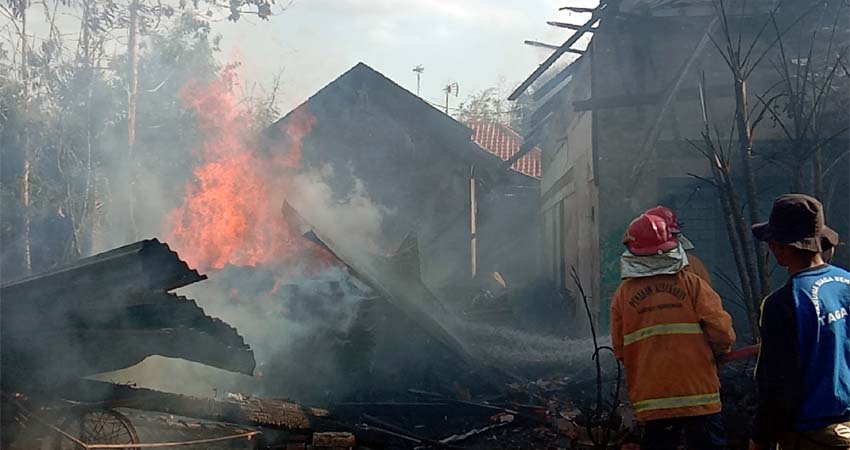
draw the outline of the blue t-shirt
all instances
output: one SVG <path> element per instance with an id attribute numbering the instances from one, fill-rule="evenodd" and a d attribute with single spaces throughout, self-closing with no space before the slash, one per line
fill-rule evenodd
<path id="1" fill-rule="evenodd" d="M 799 411 L 795 421 L 795 428 L 799 431 L 816 429 L 850 419 L 850 273 L 837 267 L 827 265 L 814 270 L 801 272 L 793 277 L 789 283 L 794 300 L 800 367 L 802 371 Z"/>
<path id="2" fill-rule="evenodd" d="M 807 431 L 850 420 L 850 315 L 850 273 L 837 267 L 824 265 L 800 272 L 766 298 L 762 305 L 760 328 L 762 342 L 756 375 L 759 393 L 752 438 L 761 443 L 775 443 L 783 431 Z"/>

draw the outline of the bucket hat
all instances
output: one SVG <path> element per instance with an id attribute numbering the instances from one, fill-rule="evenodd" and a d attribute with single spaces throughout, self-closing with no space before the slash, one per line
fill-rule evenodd
<path id="1" fill-rule="evenodd" d="M 822 252 L 836 246 L 839 241 L 839 235 L 825 224 L 823 209 L 822 203 L 813 197 L 802 194 L 786 194 L 777 198 L 774 202 L 769 221 L 752 225 L 752 232 L 759 241 L 773 241 L 813 252 Z"/>

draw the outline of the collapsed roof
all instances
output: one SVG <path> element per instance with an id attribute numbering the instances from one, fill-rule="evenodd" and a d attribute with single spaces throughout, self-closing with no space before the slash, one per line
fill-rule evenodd
<path id="1" fill-rule="evenodd" d="M 138 242 L 74 262 L 54 270 L 0 286 L 0 338 L 2 349 L 3 387 L 18 389 L 37 386 L 54 386 L 81 377 L 129 367 L 153 355 L 185 359 L 230 371 L 252 374 L 255 364 L 253 352 L 236 330 L 219 319 L 207 316 L 194 301 L 168 292 L 207 279 L 180 259 L 166 244 L 154 239 Z"/>
<path id="2" fill-rule="evenodd" d="M 419 258 L 415 237 L 408 236 L 394 254 L 386 256 L 373 254 L 356 243 L 334 232 L 333 226 L 319 229 L 289 203 L 283 205 L 283 215 L 291 226 L 307 238 L 323 246 L 347 266 L 354 276 L 374 290 L 390 305 L 399 311 L 432 340 L 437 342 L 444 350 L 446 360 L 456 369 L 467 376 L 476 375 L 480 387 L 502 388 L 501 383 L 507 380 L 508 375 L 488 366 L 483 360 L 469 352 L 464 343 L 455 336 L 446 325 L 452 322 L 451 315 L 421 280 L 419 270 Z"/>

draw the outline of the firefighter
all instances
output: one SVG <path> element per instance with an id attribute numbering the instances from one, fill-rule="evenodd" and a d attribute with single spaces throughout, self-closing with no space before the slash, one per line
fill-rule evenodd
<path id="1" fill-rule="evenodd" d="M 673 233 L 682 244 L 687 254 L 689 265 L 685 268 L 692 271 L 710 285 L 712 285 L 710 274 L 705 265 L 693 252 L 694 246 L 690 240 L 686 238 L 682 232 L 676 214 L 669 208 L 660 205 L 646 210 L 645 214 L 654 215 L 658 216 L 664 219 L 671 233 Z"/>
<path id="2" fill-rule="evenodd" d="M 825 225 L 822 204 L 815 198 L 799 194 L 789 194 L 776 199 L 768 222 L 754 225 L 752 231 L 756 238 L 767 243 L 778 264 L 787 269 L 790 279 L 763 301 L 760 325 L 762 343 L 756 374 L 759 397 L 750 449 L 760 450 L 777 443 L 785 450 L 850 449 L 850 315 L 850 273 L 823 262 L 823 256 L 838 244 L 838 234 Z"/>
<path id="3" fill-rule="evenodd" d="M 686 437 L 689 449 L 720 449 L 726 446 L 721 410 L 720 389 L 715 357 L 729 351 L 735 338 L 731 317 L 722 307 L 720 297 L 704 280 L 685 268 L 688 261 L 683 246 L 668 228 L 664 219 L 653 215 L 643 214 L 629 224 L 627 232 L 627 249 L 621 258 L 621 282 L 611 302 L 611 326 L 612 346 L 617 356 L 624 364 L 629 398 L 638 421 L 644 425 L 642 449 L 676 449 L 682 434 Z"/>

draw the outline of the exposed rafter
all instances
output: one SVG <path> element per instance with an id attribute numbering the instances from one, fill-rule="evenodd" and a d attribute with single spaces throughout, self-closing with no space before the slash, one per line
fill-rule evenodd
<path id="1" fill-rule="evenodd" d="M 569 29 L 578 31 L 578 30 L 582 29 L 583 25 L 580 25 L 562 22 L 554 21 L 546 21 L 547 25 L 553 26 L 555 27 Z M 592 31 L 596 31 L 597 27 L 594 27 L 589 30 Z"/>
<path id="2" fill-rule="evenodd" d="M 557 50 L 560 46 L 556 45 L 544 43 L 538 41 L 530 40 L 525 40 L 523 43 L 530 46 L 550 49 L 553 50 Z M 586 52 L 582 50 L 574 49 L 570 48 L 566 52 L 577 54 L 583 54 Z"/>
<path id="3" fill-rule="evenodd" d="M 541 87 L 534 92 L 533 97 L 534 101 L 539 101 L 545 97 L 549 92 L 569 78 L 579 68 L 584 56 L 581 56 L 572 62 L 551 79 L 549 80 Z"/>
<path id="4" fill-rule="evenodd" d="M 595 8 L 580 7 L 566 6 L 567 7 L 563 7 L 559 8 L 559 11 L 563 11 L 565 10 L 573 12 L 582 13 L 591 13 L 595 11 Z"/>
<path id="5" fill-rule="evenodd" d="M 547 70 L 582 37 L 586 33 L 592 31 L 592 27 L 600 20 L 603 14 L 607 9 L 607 3 L 602 3 L 594 10 L 591 18 L 583 25 L 542 63 L 538 67 L 533 73 L 514 90 L 508 98 L 511 101 L 515 101 L 523 93 Z"/>
<path id="6" fill-rule="evenodd" d="M 506 170 L 510 168 L 523 157 L 536 147 L 536 140 L 532 140 L 526 139 L 523 143 L 518 151 L 507 160 L 501 163 L 500 170 Z"/>

